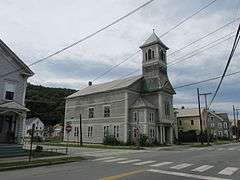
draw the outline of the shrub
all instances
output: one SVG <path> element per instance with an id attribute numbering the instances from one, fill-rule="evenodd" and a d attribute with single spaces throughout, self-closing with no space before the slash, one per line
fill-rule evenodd
<path id="1" fill-rule="evenodd" d="M 120 142 L 112 135 L 108 135 L 104 137 L 103 140 L 103 144 L 106 145 L 120 145 Z"/>
<path id="2" fill-rule="evenodd" d="M 42 146 L 36 146 L 36 147 L 35 151 L 38 152 L 42 152 L 43 148 Z"/>
<path id="3" fill-rule="evenodd" d="M 139 138 L 139 145 L 142 146 L 148 146 L 149 144 L 148 136 L 144 134 L 141 134 Z"/>

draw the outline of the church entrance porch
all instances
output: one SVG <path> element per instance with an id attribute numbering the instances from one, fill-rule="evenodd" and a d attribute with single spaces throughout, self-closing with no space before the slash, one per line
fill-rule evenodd
<path id="1" fill-rule="evenodd" d="M 162 144 L 173 144 L 173 128 L 169 125 L 159 125 L 158 128 L 158 142 L 160 142 Z"/>

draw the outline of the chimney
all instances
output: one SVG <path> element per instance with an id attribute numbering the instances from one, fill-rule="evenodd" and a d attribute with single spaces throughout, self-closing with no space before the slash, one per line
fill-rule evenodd
<path id="1" fill-rule="evenodd" d="M 182 105 L 181 109 L 185 109 L 184 105 L 183 107 Z"/>
<path id="2" fill-rule="evenodd" d="M 88 83 L 89 86 L 92 86 L 92 82 L 90 80 Z"/>

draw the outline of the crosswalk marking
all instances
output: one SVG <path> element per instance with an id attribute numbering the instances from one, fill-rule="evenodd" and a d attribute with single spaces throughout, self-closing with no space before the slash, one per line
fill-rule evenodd
<path id="1" fill-rule="evenodd" d="M 224 169 L 217 174 L 226 175 L 231 175 L 236 172 L 239 168 L 233 167 L 228 167 Z"/>
<path id="2" fill-rule="evenodd" d="M 98 161 L 112 159 L 117 157 L 104 157 L 102 158 L 95 159 L 92 161 Z"/>
<path id="3" fill-rule="evenodd" d="M 134 160 L 130 160 L 118 162 L 116 163 L 124 164 L 136 162 L 141 161 L 140 159 L 132 159 Z"/>
<path id="4" fill-rule="evenodd" d="M 143 165 L 153 163 L 157 161 L 144 161 L 142 162 L 135 163 L 132 165 Z"/>
<path id="5" fill-rule="evenodd" d="M 192 171 L 199 172 L 203 172 L 209 169 L 215 167 L 213 166 L 207 165 L 203 165 L 199 167 L 192 170 Z"/>
<path id="6" fill-rule="evenodd" d="M 172 164 L 174 162 L 161 162 L 161 163 L 150 165 L 152 167 L 159 167 L 160 166 Z"/>
<path id="7" fill-rule="evenodd" d="M 117 158 L 115 159 L 106 160 L 103 162 L 113 162 L 125 160 L 128 158 Z"/>
<path id="8" fill-rule="evenodd" d="M 183 163 L 172 167 L 169 168 L 174 169 L 175 169 L 179 170 L 190 166 L 194 164 Z"/>

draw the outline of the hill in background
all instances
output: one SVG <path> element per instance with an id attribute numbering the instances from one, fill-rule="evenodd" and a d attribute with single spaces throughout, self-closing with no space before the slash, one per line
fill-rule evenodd
<path id="1" fill-rule="evenodd" d="M 31 110 L 29 111 L 27 117 L 39 117 L 45 125 L 54 125 L 57 123 L 63 123 L 64 121 L 65 105 L 65 97 L 76 92 L 77 91 L 72 89 L 58 88 L 46 87 L 39 85 L 35 85 L 28 83 L 26 95 L 26 107 Z"/>

